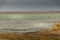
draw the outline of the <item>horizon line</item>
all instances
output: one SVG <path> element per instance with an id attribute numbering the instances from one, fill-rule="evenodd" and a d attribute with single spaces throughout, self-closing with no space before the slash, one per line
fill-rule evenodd
<path id="1" fill-rule="evenodd" d="M 1 12 L 60 12 L 60 11 L 0 11 Z"/>

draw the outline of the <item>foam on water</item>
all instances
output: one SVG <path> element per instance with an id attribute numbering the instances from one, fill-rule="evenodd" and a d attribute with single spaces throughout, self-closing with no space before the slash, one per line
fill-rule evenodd
<path id="1" fill-rule="evenodd" d="M 22 32 L 20 33 L 30 32 L 39 31 L 37 30 L 49 28 L 52 24 L 50 21 L 50 23 L 46 22 L 34 21 L 28 21 L 30 22 L 26 21 L 25 22 L 23 21 L 16 21 L 10 20 L 12 21 L 7 20 L 9 21 L 5 20 L 1 20 L 3 21 L 0 21 L 0 32 Z"/>
<path id="2" fill-rule="evenodd" d="M 47 14 L 1 14 L 0 17 L 0 32 L 19 32 L 23 33 L 28 32 L 32 32 L 37 31 L 41 29 L 45 29 L 50 27 L 53 23 L 54 21 L 55 23 L 55 21 L 60 19 L 60 14 L 58 14 L 60 13 L 56 14 L 52 13 L 54 14 L 50 13 L 52 14 L 49 13 Z M 50 21 L 49 22 L 49 20 L 50 20 Z"/>

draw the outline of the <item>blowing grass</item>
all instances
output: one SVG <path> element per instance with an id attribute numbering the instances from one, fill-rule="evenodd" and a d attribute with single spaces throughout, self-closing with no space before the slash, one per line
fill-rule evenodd
<path id="1" fill-rule="evenodd" d="M 29 33 L 21 34 L 9 33 L 4 33 L 0 34 L 0 40 L 60 40 L 60 35 L 56 34 L 52 34 L 48 32 L 44 32 L 38 31 L 39 32 L 35 32 L 31 33 L 33 32 Z"/>

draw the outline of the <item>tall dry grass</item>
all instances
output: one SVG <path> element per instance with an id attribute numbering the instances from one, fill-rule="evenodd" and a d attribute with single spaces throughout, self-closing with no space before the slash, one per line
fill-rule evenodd
<path id="1" fill-rule="evenodd" d="M 60 40 L 60 35 L 54 34 L 52 34 L 46 31 L 47 32 L 43 32 L 39 31 L 37 32 L 35 32 L 31 33 L 33 32 L 29 33 L 21 34 L 10 33 L 6 32 L 8 33 L 1 33 L 0 36 L 0 40 Z"/>

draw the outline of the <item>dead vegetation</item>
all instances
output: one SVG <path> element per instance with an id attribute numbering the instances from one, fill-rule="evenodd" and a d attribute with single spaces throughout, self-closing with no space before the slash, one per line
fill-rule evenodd
<path id="1" fill-rule="evenodd" d="M 56 27 L 59 27 L 55 25 L 58 25 L 59 23 L 55 23 L 54 26 L 52 26 L 52 27 L 54 30 L 49 30 L 47 29 L 47 30 L 41 30 L 36 32 L 25 33 L 25 34 L 18 34 L 18 33 L 9 33 L 9 32 L 6 32 L 6 33 L 0 33 L 0 40 L 60 40 L 60 29 L 57 28 L 57 29 L 55 30 Z M 55 27 L 54 27 L 55 26 Z"/>
<path id="2" fill-rule="evenodd" d="M 4 33 L 0 34 L 0 40 L 60 40 L 60 35 L 56 34 L 53 34 L 49 32 L 38 31 L 38 32 L 29 33 L 21 34 L 9 33 Z"/>

